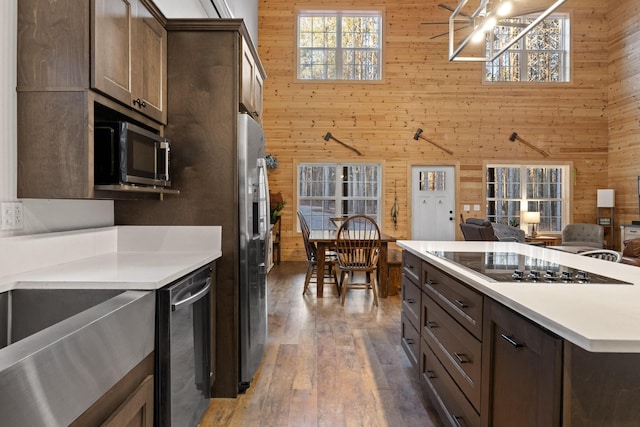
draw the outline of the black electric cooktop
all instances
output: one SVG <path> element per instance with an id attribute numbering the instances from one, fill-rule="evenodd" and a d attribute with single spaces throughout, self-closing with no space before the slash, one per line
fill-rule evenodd
<path id="1" fill-rule="evenodd" d="M 501 252 L 458 252 L 428 251 L 434 255 L 455 262 L 464 267 L 487 277 L 497 282 L 548 283 L 604 284 L 633 285 L 627 282 L 598 274 L 577 269 L 538 258 L 515 253 Z"/>

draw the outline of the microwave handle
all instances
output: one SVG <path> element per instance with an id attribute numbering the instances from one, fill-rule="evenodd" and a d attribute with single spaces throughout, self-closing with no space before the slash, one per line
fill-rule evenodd
<path id="1" fill-rule="evenodd" d="M 165 175 L 165 179 L 169 179 L 169 173 L 170 159 L 169 161 L 170 153 L 170 144 L 168 140 L 164 140 L 158 143 L 158 145 L 160 149 L 165 151 L 164 160 L 164 166 L 163 175 Z"/>

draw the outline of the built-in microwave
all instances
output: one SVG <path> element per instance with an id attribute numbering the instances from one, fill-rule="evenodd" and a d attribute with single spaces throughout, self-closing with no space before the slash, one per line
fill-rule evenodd
<path id="1" fill-rule="evenodd" d="M 170 151 L 171 141 L 155 133 L 134 124 L 122 121 L 115 122 L 96 122 L 94 128 L 94 180 L 96 185 L 113 184 L 122 184 L 145 185 L 167 187 L 171 186 L 170 173 Z"/>

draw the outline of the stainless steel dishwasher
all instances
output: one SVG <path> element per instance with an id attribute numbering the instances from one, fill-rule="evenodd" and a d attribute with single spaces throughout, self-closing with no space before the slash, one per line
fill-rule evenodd
<path id="1" fill-rule="evenodd" d="M 192 427 L 197 425 L 207 408 L 210 400 L 210 368 L 209 364 L 210 316 L 210 294 L 212 266 L 208 265 L 158 290 L 157 301 L 156 369 L 155 416 L 157 426 Z"/>

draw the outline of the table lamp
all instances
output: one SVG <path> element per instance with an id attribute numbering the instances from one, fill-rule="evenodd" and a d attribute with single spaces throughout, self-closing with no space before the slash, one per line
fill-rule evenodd
<path id="1" fill-rule="evenodd" d="M 536 224 L 540 224 L 540 212 L 530 211 L 522 211 L 521 213 L 521 217 L 522 221 L 528 224 L 532 225 L 531 237 L 536 237 L 537 233 L 535 228 Z"/>

